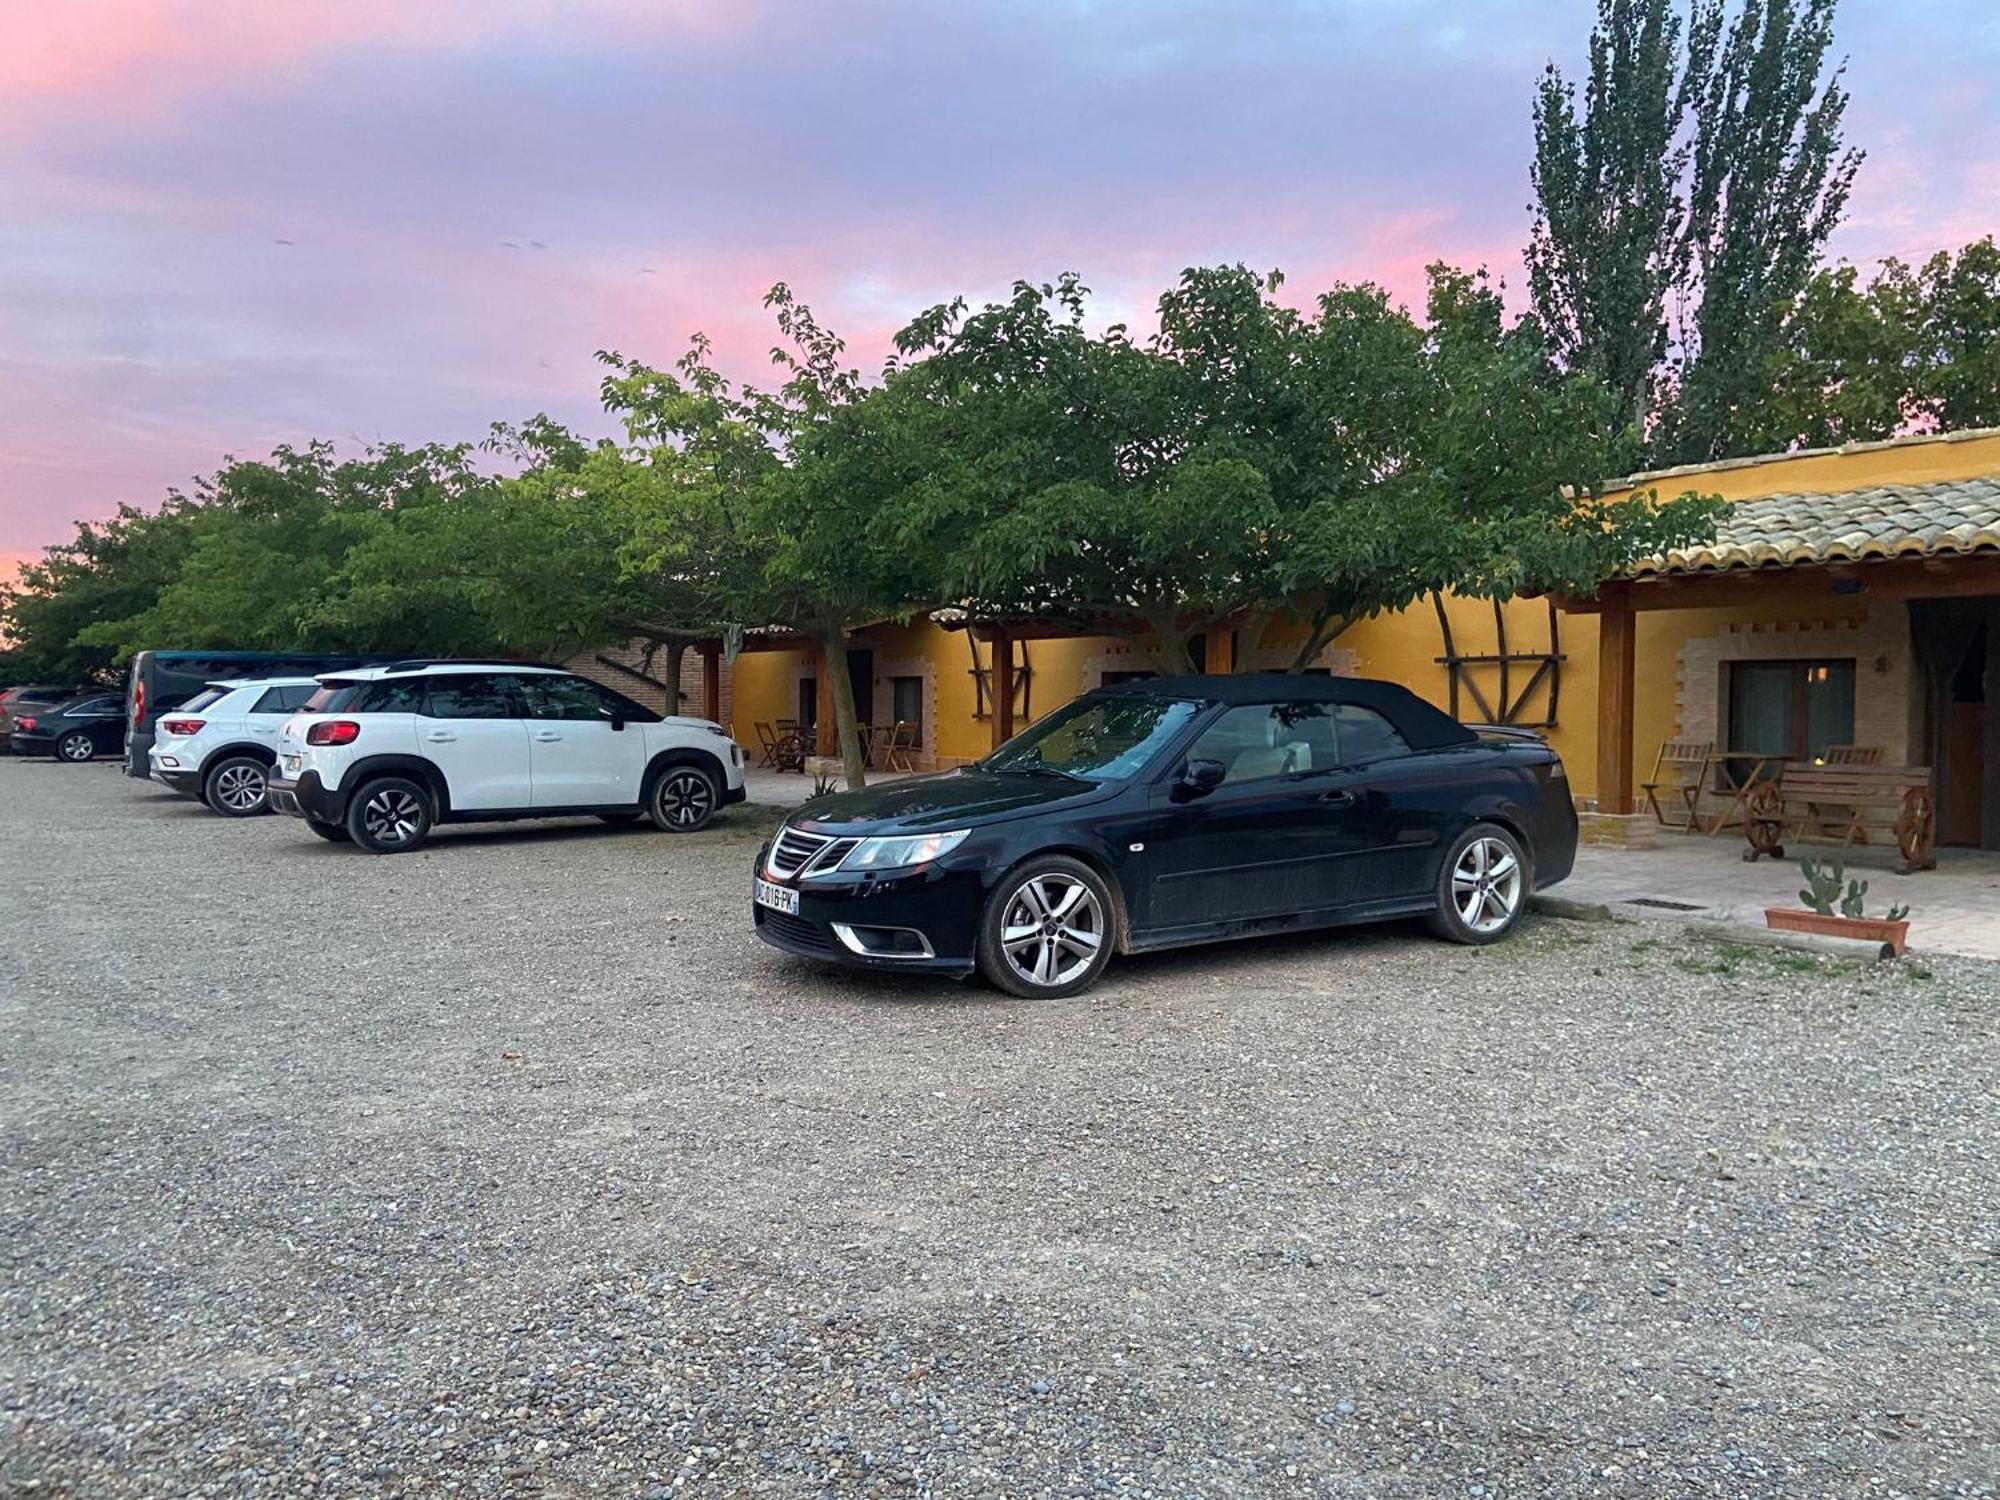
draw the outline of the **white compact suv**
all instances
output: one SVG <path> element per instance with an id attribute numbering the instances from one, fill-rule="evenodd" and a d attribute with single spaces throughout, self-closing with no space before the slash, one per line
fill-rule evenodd
<path id="1" fill-rule="evenodd" d="M 589 815 L 620 823 L 646 816 L 665 831 L 694 831 L 744 795 L 745 753 L 720 725 L 704 719 L 662 716 L 588 679 L 557 668 L 513 663 L 415 661 L 322 675 L 318 693 L 280 730 L 278 771 L 269 788 L 273 808 L 301 818 L 323 839 L 354 842 L 377 854 L 417 849 L 437 823 Z"/>
<path id="2" fill-rule="evenodd" d="M 277 760 L 277 744 L 284 721 L 306 703 L 319 686 L 312 677 L 288 676 L 216 681 L 159 720 L 147 760 L 152 779 L 227 816 L 243 817 L 268 811 L 267 783 Z"/>

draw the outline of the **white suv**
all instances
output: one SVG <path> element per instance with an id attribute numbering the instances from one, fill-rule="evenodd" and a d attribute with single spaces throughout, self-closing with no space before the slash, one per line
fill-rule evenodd
<path id="1" fill-rule="evenodd" d="M 161 717 L 147 757 L 151 777 L 178 793 L 203 801 L 215 812 L 235 818 L 268 811 L 267 782 L 276 763 L 279 734 L 286 719 L 306 703 L 319 686 L 312 677 L 285 676 L 211 682 L 192 698 Z"/>
<path id="2" fill-rule="evenodd" d="M 323 675 L 318 693 L 281 729 L 278 774 L 269 787 L 275 809 L 304 819 L 313 832 L 328 840 L 350 840 L 375 853 L 407 852 L 421 846 L 436 823 L 586 815 L 624 823 L 646 815 L 660 828 L 681 833 L 704 827 L 722 806 L 743 800 L 746 755 L 721 726 L 701 718 L 663 717 L 594 682 L 557 668 L 508 663 L 421 661 Z"/>

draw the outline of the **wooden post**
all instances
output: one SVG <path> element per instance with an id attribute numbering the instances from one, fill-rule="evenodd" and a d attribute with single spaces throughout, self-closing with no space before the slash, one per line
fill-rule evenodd
<path id="1" fill-rule="evenodd" d="M 1230 675 L 1236 671 L 1236 631 L 1226 626 L 1210 628 L 1205 637 L 1204 673 L 1208 675 Z"/>
<path id="2" fill-rule="evenodd" d="M 703 675 L 703 700 L 704 716 L 713 721 L 721 722 L 721 696 L 720 687 L 721 647 L 719 642 L 703 642 L 700 647 Z"/>
<path id="3" fill-rule="evenodd" d="M 1601 812 L 1624 815 L 1633 813 L 1636 622 L 1627 584 L 1614 581 L 1600 589 L 1598 687 L 1597 805 Z"/>
<path id="4" fill-rule="evenodd" d="M 1004 627 L 995 627 L 992 633 L 992 694 L 991 711 L 992 745 L 996 749 L 1013 736 L 1014 730 L 1013 716 L 1015 691 L 1012 640 Z"/>

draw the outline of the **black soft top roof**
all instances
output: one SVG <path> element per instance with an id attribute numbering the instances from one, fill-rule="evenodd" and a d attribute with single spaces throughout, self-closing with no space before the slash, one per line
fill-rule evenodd
<path id="1" fill-rule="evenodd" d="M 1468 743 L 1478 738 L 1474 732 L 1400 684 L 1361 678 L 1264 672 L 1243 674 L 1167 676 L 1137 679 L 1098 690 L 1106 694 L 1197 700 L 1231 706 L 1256 705 L 1283 701 L 1345 703 L 1372 709 L 1387 718 L 1414 749 L 1428 749 Z"/>

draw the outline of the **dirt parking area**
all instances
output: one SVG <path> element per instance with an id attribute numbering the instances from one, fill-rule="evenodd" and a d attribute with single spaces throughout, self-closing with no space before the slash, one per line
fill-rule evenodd
<path id="1" fill-rule="evenodd" d="M 318 841 L 285 818 L 230 823 L 112 769 L 0 761 L 0 1234 L 0 1493 L 106 1496 L 737 1495 L 1971 1496 L 1995 1492 L 1998 968 L 1963 959 L 1852 969 L 1758 951 L 1689 946 L 1673 931 L 1536 922 L 1495 950 L 1453 950 L 1405 928 L 1266 942 L 1120 963 L 1090 996 L 1037 1005 L 951 985 L 824 975 L 759 945 L 749 928 L 748 863 L 775 814 L 745 808 L 691 838 L 586 823 L 446 830 L 420 855 L 379 859 Z"/>

